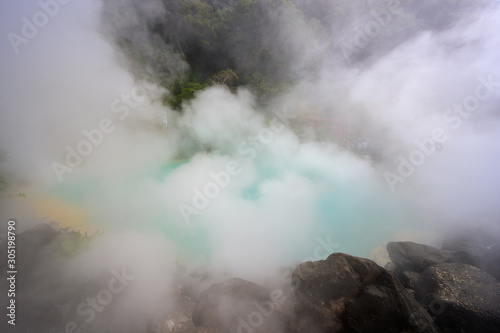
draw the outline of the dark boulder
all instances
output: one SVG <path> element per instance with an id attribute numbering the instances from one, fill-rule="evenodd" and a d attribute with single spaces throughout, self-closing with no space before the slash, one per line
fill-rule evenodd
<path id="1" fill-rule="evenodd" d="M 213 330 L 213 329 L 201 327 L 197 327 L 195 328 L 183 329 L 179 330 L 175 330 L 176 333 L 221 333 L 223 332 Z"/>
<path id="2" fill-rule="evenodd" d="M 331 254 L 326 260 L 303 263 L 296 268 L 292 276 L 292 285 L 299 301 L 296 313 L 298 322 L 313 322 L 317 328 L 313 330 L 304 330 L 301 332 L 371 332 L 375 331 L 399 333 L 403 331 L 408 332 L 436 332 L 431 318 L 422 306 L 415 300 L 392 274 L 371 260 L 355 257 L 340 253 Z"/>
<path id="3" fill-rule="evenodd" d="M 414 290 L 417 286 L 419 282 L 420 276 L 420 274 L 416 272 L 412 271 L 405 271 L 403 272 L 396 272 L 392 273 L 395 274 L 398 278 L 404 287 Z"/>
<path id="4" fill-rule="evenodd" d="M 40 223 L 30 228 L 23 232 L 18 235 L 18 242 L 26 242 L 26 244 L 31 244 L 34 246 L 42 246 L 50 243 L 53 239 L 58 233 L 53 227 L 46 223 Z"/>
<path id="5" fill-rule="evenodd" d="M 455 261 L 455 254 L 453 251 L 441 250 L 434 247 L 412 242 L 389 242 L 386 247 L 391 261 L 402 271 L 414 271 L 419 272 L 429 266 L 440 263 L 447 263 Z"/>
<path id="6" fill-rule="evenodd" d="M 488 274 L 478 268 L 467 264 L 445 263 L 429 267 L 422 272 L 416 292 L 416 297 L 420 303 L 426 305 L 434 316 L 436 324 L 446 332 L 500 332 L 500 283 Z"/>
<path id="7" fill-rule="evenodd" d="M 475 232 L 477 233 L 471 233 L 471 236 L 467 237 L 465 236 L 450 238 L 443 241 L 442 249 L 453 251 L 455 254 L 455 258 L 454 262 L 472 265 L 482 269 L 500 281 L 500 240 L 491 235 Z"/>
<path id="8" fill-rule="evenodd" d="M 289 319 L 281 312 L 276 307 L 272 299 L 272 293 L 265 288 L 254 283 L 240 279 L 233 278 L 222 283 L 212 285 L 209 289 L 202 293 L 199 298 L 192 315 L 192 319 L 195 325 L 206 327 L 225 332 L 246 333 L 283 333 L 291 331 Z"/>
<path id="9" fill-rule="evenodd" d="M 482 266 L 483 258 L 487 251 L 487 243 L 471 238 L 450 238 L 443 241 L 442 249 L 444 250 L 453 251 L 455 254 L 455 263 L 462 263 L 472 265 L 478 267 Z"/>
<path id="10" fill-rule="evenodd" d="M 476 234 L 475 237 L 467 238 L 453 238 L 445 240 L 442 247 L 444 249 L 450 250 L 455 252 L 455 262 L 458 263 L 468 264 L 479 268 L 487 272 L 498 280 L 500 280 L 499 267 L 499 257 L 500 259 L 499 243 L 492 243 L 493 241 L 487 237 L 480 238 Z"/>
<path id="11" fill-rule="evenodd" d="M 500 281 L 500 244 L 496 244 L 496 245 L 491 246 L 485 254 L 484 256 L 484 260 L 483 269 L 499 281 Z"/>

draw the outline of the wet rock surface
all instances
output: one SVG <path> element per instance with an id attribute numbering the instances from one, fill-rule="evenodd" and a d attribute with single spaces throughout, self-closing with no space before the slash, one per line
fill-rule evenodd
<path id="1" fill-rule="evenodd" d="M 454 263 L 450 264 L 439 264 L 429 267 L 422 272 L 416 291 L 417 300 L 423 304 L 433 305 L 433 310 L 436 314 L 436 323 L 447 332 L 500 332 L 500 283 L 487 273 L 471 265 Z"/>
<path id="2" fill-rule="evenodd" d="M 409 242 L 392 242 L 387 244 L 387 250 L 392 261 L 391 270 L 400 280 L 405 287 L 413 291 L 418 301 L 431 315 L 439 330 L 443 332 L 500 332 L 500 319 L 499 272 L 500 257 L 498 239 L 486 233 L 470 231 L 459 236 L 454 236 L 444 240 L 441 249 L 425 245 Z"/>
<path id="3" fill-rule="evenodd" d="M 455 254 L 455 260 L 452 262 L 468 264 L 479 268 L 485 271 L 500 281 L 500 241 L 493 239 L 486 236 L 480 237 L 476 235 L 475 237 L 465 238 L 466 237 L 453 238 L 445 240 L 442 247 L 443 249 L 453 251 Z"/>
<path id="4" fill-rule="evenodd" d="M 500 244 L 495 244 L 490 247 L 484 255 L 484 262 L 483 266 L 484 270 L 499 281 L 500 281 Z"/>
<path id="5" fill-rule="evenodd" d="M 392 262 L 386 266 L 390 271 L 369 260 L 340 253 L 331 254 L 326 260 L 303 263 L 292 269 L 291 281 L 272 287 L 232 277 L 215 277 L 208 271 L 187 272 L 179 267 L 170 294 L 166 296 L 172 306 L 157 310 L 153 317 L 144 314 L 142 321 L 126 321 L 119 327 L 107 325 L 109 316 L 121 303 L 120 295 L 93 321 L 85 326 L 77 307 L 90 296 L 97 295 L 110 280 L 109 273 L 93 281 L 76 281 L 67 278 L 62 265 L 84 241 L 81 234 L 61 231 L 43 223 L 18 235 L 18 270 L 25 274 L 18 274 L 16 299 L 19 303 L 16 327 L 8 327 L 8 332 L 65 332 L 67 323 L 76 320 L 82 333 L 119 332 L 156 333 L 178 332 L 185 333 L 266 333 L 271 332 L 312 333 L 335 332 L 341 333 L 362 332 L 445 332 L 500 332 L 500 283 L 497 279 L 500 255 L 498 244 L 491 241 L 459 239 L 445 241 L 442 249 L 409 242 L 392 242 L 387 245 Z M 6 261 L 4 257 L 0 260 L 1 278 L 5 279 Z M 0 302 L 2 307 L 6 306 L 4 297 Z M 2 321 L 1 332 L 7 329 Z"/>
<path id="6" fill-rule="evenodd" d="M 401 271 L 412 271 L 419 272 L 431 265 L 440 263 L 455 262 L 455 252 L 446 250 L 441 250 L 434 247 L 412 242 L 389 242 L 386 247 L 391 260 Z"/>
<path id="7" fill-rule="evenodd" d="M 292 284 L 299 300 L 298 317 L 308 317 L 315 323 L 317 332 L 367 332 L 375 330 L 389 332 L 436 332 L 431 318 L 420 304 L 412 297 L 395 277 L 386 270 L 370 260 L 351 256 L 340 253 L 336 253 L 329 256 L 326 260 L 301 264 L 294 272 L 292 278 Z M 412 318 L 419 318 L 418 325 Z"/>
<path id="8" fill-rule="evenodd" d="M 254 332 L 261 333 L 270 332 L 283 333 L 291 331 L 289 319 L 281 312 L 273 302 L 272 297 L 272 292 L 263 287 L 251 282 L 240 279 L 231 279 L 222 283 L 216 284 L 200 295 L 192 315 L 192 319 L 195 325 L 208 327 L 226 332 Z"/>

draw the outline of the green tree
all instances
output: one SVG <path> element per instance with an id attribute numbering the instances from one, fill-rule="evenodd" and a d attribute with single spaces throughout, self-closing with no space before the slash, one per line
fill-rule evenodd
<path id="1" fill-rule="evenodd" d="M 236 73 L 232 70 L 231 69 L 227 69 L 218 72 L 212 76 L 211 80 L 213 84 L 218 85 L 225 85 L 229 87 L 231 91 L 235 92 L 235 85 L 237 81 L 239 78 Z"/>
<path id="2" fill-rule="evenodd" d="M 164 104 L 167 104 L 175 110 L 181 110 L 182 105 L 184 101 L 190 100 L 194 98 L 196 92 L 204 89 L 209 86 L 207 83 L 202 83 L 198 82 L 198 77 L 192 72 L 186 79 L 182 79 L 176 80 L 170 87 L 169 85 L 170 95 L 164 96 Z"/>
<path id="3" fill-rule="evenodd" d="M 309 29 L 300 12 L 290 0 L 162 0 L 165 10 L 164 16 L 153 19 L 138 6 L 134 7 L 138 16 L 147 22 L 148 36 L 144 42 L 134 39 L 135 31 L 144 26 L 119 19 L 113 12 L 121 9 L 113 2 L 105 2 L 105 12 L 112 16 L 109 21 L 111 25 L 117 22 L 114 35 L 119 36 L 119 44 L 128 56 L 137 65 L 139 73 L 141 68 L 147 69 L 163 87 L 170 89 L 172 96 L 165 98 L 165 102 L 179 110 L 183 101 L 192 98 L 195 92 L 204 88 L 207 82 L 229 84 L 234 91 L 240 85 L 248 85 L 258 96 L 260 101 L 266 101 L 295 79 L 294 56 L 302 51 L 296 40 L 303 40 L 303 33 Z M 172 69 L 177 60 L 182 60 L 189 65 L 177 72 Z M 241 80 L 234 80 L 235 76 L 225 71 L 229 69 L 240 76 Z M 193 72 L 198 74 L 196 80 L 191 77 Z M 231 81 L 221 79 L 221 74 Z"/>

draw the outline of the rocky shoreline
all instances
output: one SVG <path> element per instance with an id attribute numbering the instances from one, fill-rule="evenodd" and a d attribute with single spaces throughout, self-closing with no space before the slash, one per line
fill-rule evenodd
<path id="1" fill-rule="evenodd" d="M 18 287 L 21 292 L 18 296 L 18 325 L 8 328 L 10 332 L 94 332 L 185 333 L 206 332 L 255 333 L 392 332 L 396 333 L 409 332 L 500 332 L 500 243 L 473 237 L 456 237 L 445 240 L 441 249 L 412 242 L 391 242 L 386 245 L 391 261 L 383 268 L 371 260 L 334 252 L 325 260 L 305 262 L 289 270 L 285 283 L 258 284 L 235 277 L 213 279 L 209 273 L 187 272 L 179 266 L 174 289 L 170 297 L 176 299 L 173 306 L 157 311 L 155 316 L 143 315 L 144 320 L 118 328 L 105 328 L 106 314 L 84 325 L 67 323 L 78 323 L 78 305 L 82 299 L 99 291 L 99 284 L 80 283 L 75 285 L 63 278 L 53 254 L 69 239 L 75 239 L 75 233 L 55 231 L 50 225 L 43 224 L 18 235 L 20 270 L 31 274 L 19 275 Z M 119 298 L 101 313 L 111 312 L 120 302 Z M 0 262 L 3 282 L 6 263 L 3 257 Z"/>

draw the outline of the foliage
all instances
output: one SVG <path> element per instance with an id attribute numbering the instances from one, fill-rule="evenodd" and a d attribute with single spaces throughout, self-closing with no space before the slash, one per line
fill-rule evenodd
<path id="1" fill-rule="evenodd" d="M 68 259 L 73 257 L 82 251 L 87 250 L 91 242 L 94 238 L 101 237 L 105 231 L 98 231 L 92 236 L 88 236 L 86 231 L 83 235 L 80 231 L 76 232 L 65 233 L 63 239 L 60 244 L 60 247 L 52 252 L 53 256 L 57 257 L 61 259 Z"/>
<path id="2" fill-rule="evenodd" d="M 226 85 L 230 88 L 234 88 L 234 85 L 239 78 L 236 73 L 232 70 L 231 69 L 228 69 L 220 71 L 213 75 L 211 80 L 213 84 L 218 85 Z"/>
<path id="3" fill-rule="evenodd" d="M 343 0 L 160 0 L 164 8 L 162 13 L 151 15 L 144 6 L 131 6 L 137 20 L 125 20 L 120 2 L 108 0 L 104 2 L 104 13 L 108 13 L 108 24 L 119 44 L 138 69 L 145 69 L 165 88 L 172 89 L 172 96 L 164 101 L 179 110 L 183 101 L 191 99 L 195 92 L 206 87 L 206 83 L 228 83 L 218 76 L 227 71 L 238 74 L 240 80 L 230 81 L 228 85 L 234 91 L 241 85 L 247 85 L 256 93 L 259 102 L 264 103 L 283 91 L 307 70 L 317 71 L 321 66 L 320 56 L 315 55 L 303 46 L 308 45 L 314 52 L 315 40 L 328 43 L 318 47 L 341 53 L 338 43 L 344 41 L 349 44 L 354 37 L 355 31 L 346 35 L 345 27 L 350 27 L 357 18 L 373 19 L 373 12 L 386 11 L 392 1 Z M 426 17 L 433 16 L 426 11 L 428 6 L 409 0 L 402 0 L 391 6 L 401 6 L 402 12 L 393 18 L 398 27 L 384 29 L 377 38 L 352 60 L 356 61 L 365 59 L 373 52 L 390 49 L 415 32 L 429 21 Z M 455 11 L 466 7 L 467 0 L 442 0 L 446 2 L 453 1 L 459 3 Z M 197 79 L 185 78 L 193 72 L 197 73 Z M 302 42 L 310 40 L 313 35 L 314 39 L 311 44 Z M 436 15 L 442 15 L 443 11 L 436 9 Z M 453 16 L 451 12 L 449 16 L 448 22 Z"/>
<path id="4" fill-rule="evenodd" d="M 255 72 L 254 74 L 248 77 L 245 77 L 243 81 L 249 86 L 253 93 L 260 97 L 261 101 L 269 101 L 272 97 L 285 92 L 289 90 L 291 86 L 291 83 L 276 81 L 278 82 L 273 82 L 258 72 Z"/>
<path id="5" fill-rule="evenodd" d="M 137 73 L 141 68 L 146 70 L 164 87 L 171 91 L 171 96 L 165 98 L 164 102 L 176 109 L 180 109 L 183 101 L 193 98 L 195 92 L 208 86 L 208 83 L 228 85 L 232 91 L 236 91 L 238 85 L 251 85 L 261 101 L 267 100 L 272 95 L 280 92 L 283 84 L 293 81 L 292 57 L 295 52 L 293 39 L 308 27 L 300 12 L 290 0 L 162 0 L 165 11 L 162 17 L 153 18 L 143 13 L 140 7 L 135 8 L 137 15 L 144 15 L 143 19 L 147 22 L 147 37 L 135 38 L 140 27 L 113 16 L 108 22 L 117 22 L 114 34 L 118 36 L 118 44 L 137 67 Z M 105 2 L 104 13 L 120 12 L 120 7 L 110 8 L 114 2 Z M 189 76 L 193 73 L 197 73 L 196 80 Z M 189 65 L 183 67 L 174 65 L 182 63 Z M 237 76 L 248 79 L 239 81 Z M 172 68 L 180 68 L 178 73 Z"/>
<path id="6" fill-rule="evenodd" d="M 1 170 L 0 171 L 0 194 L 2 194 L 2 197 L 5 196 L 9 198 L 14 198 L 18 197 L 21 198 L 26 198 L 26 194 L 24 192 L 16 191 L 18 190 L 13 190 L 9 188 L 10 186 L 5 176 Z M 6 162 L 8 160 L 8 156 L 6 151 L 2 148 L 0 146 L 0 163 Z"/>
<path id="7" fill-rule="evenodd" d="M 22 198 L 26 198 L 26 194 L 24 192 L 14 191 L 16 192 L 9 193 L 8 197 L 12 198 L 17 197 Z"/>
<path id="8" fill-rule="evenodd" d="M 164 103 L 169 105 L 176 110 L 180 110 L 183 102 L 190 100 L 194 98 L 196 92 L 202 90 L 208 86 L 208 84 L 198 82 L 198 77 L 192 73 L 187 79 L 183 80 L 178 80 L 173 83 L 169 88 L 171 95 L 164 96 Z"/>
<path id="9" fill-rule="evenodd" d="M 202 43 L 209 43 L 215 37 L 220 26 L 221 22 L 214 9 L 212 6 L 200 0 L 184 0 L 182 2 L 184 13 L 185 11 L 184 18 L 190 26 L 193 34 L 197 35 Z"/>

